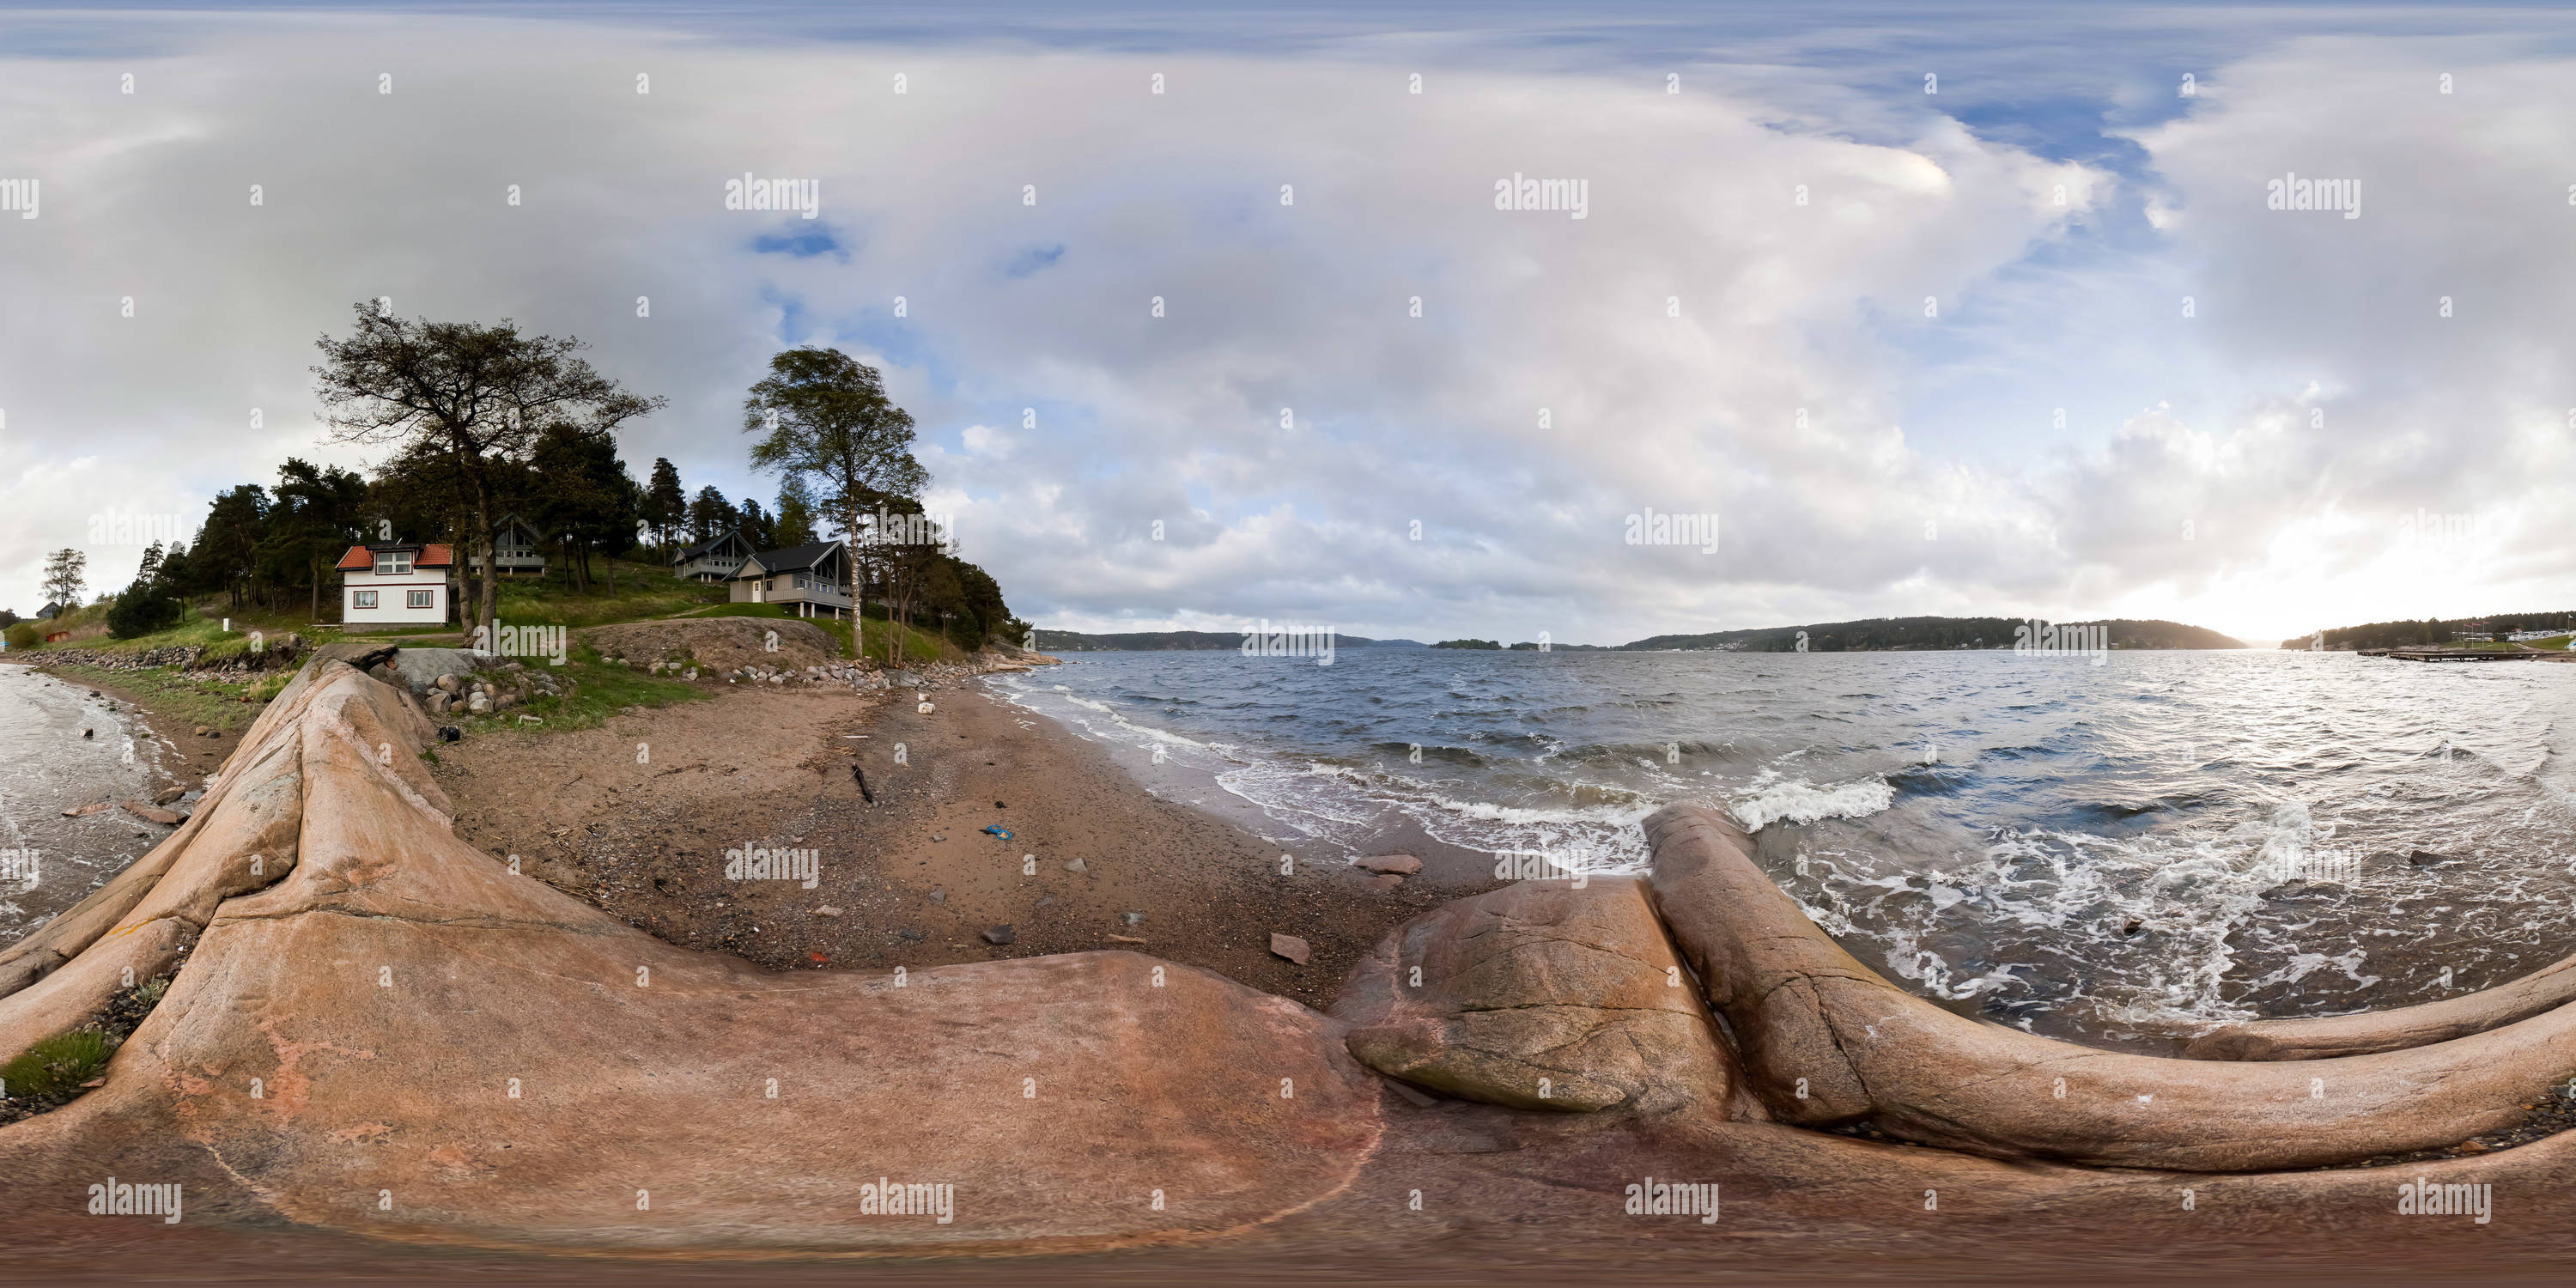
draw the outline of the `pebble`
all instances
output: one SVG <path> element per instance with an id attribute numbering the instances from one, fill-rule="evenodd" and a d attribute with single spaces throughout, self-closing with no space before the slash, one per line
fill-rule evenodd
<path id="1" fill-rule="evenodd" d="M 830 906 L 820 906 L 813 911 L 815 915 L 825 917 L 838 917 L 843 915 L 843 909 Z"/>
<path id="2" fill-rule="evenodd" d="M 1309 944 L 1299 937 L 1272 932 L 1269 938 L 1270 952 L 1302 966 L 1308 963 L 1311 951 Z"/>
<path id="3" fill-rule="evenodd" d="M 982 937 L 987 943 L 997 946 L 1011 945 L 1015 940 L 1015 931 L 1012 925 L 1005 924 L 991 927 L 982 932 Z"/>
<path id="4" fill-rule="evenodd" d="M 1083 859 L 1077 857 L 1066 861 L 1063 865 L 1064 870 L 1073 873 L 1082 873 L 1087 871 L 1087 865 Z"/>

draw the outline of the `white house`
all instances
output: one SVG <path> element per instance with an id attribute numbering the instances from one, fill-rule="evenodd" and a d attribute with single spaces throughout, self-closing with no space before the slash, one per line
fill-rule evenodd
<path id="1" fill-rule="evenodd" d="M 516 514 L 504 518 L 495 525 L 494 538 L 495 562 L 501 574 L 507 576 L 524 573 L 542 576 L 549 562 L 541 549 L 546 536 Z M 468 555 L 468 565 L 480 572 L 481 556 Z"/>
<path id="2" fill-rule="evenodd" d="M 756 554 L 742 564 L 731 580 L 730 597 L 731 602 L 774 603 L 784 606 L 791 615 L 802 617 L 828 616 L 837 619 L 850 616 L 854 600 L 846 588 L 848 565 L 845 547 L 838 540 L 824 543 Z"/>
<path id="3" fill-rule="evenodd" d="M 454 598 L 449 580 L 455 561 L 447 545 L 393 542 L 351 547 L 336 565 L 344 577 L 342 623 L 354 627 L 389 625 L 443 625 L 449 622 Z"/>
<path id="4" fill-rule="evenodd" d="M 729 530 L 709 541 L 677 552 L 673 560 L 673 574 L 680 578 L 709 583 L 729 581 L 754 553 L 748 542 L 735 530 Z"/>

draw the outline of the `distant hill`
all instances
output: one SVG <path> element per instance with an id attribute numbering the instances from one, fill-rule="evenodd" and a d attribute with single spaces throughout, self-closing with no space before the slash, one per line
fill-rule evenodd
<path id="1" fill-rule="evenodd" d="M 1635 651 L 1700 650 L 1766 652 L 1796 652 L 1801 631 L 1811 652 L 1984 649 L 2011 648 L 2016 628 L 2028 619 L 1914 617 L 1655 636 L 1614 647 L 1556 644 L 1553 651 Z M 1091 634 L 1041 629 L 1036 634 L 1040 651 L 1149 651 L 1237 649 L 1244 641 L 1244 633 L 1188 631 Z M 2061 625 L 2106 626 L 2112 649 L 2234 649 L 2248 647 L 2243 642 L 2204 628 L 2158 620 L 2113 620 Z M 1336 648 L 1421 648 L 1530 651 L 1538 645 L 1463 638 L 1428 645 L 1409 639 L 1379 640 L 1336 634 Z"/>
<path id="2" fill-rule="evenodd" d="M 1800 633 L 1805 633 L 1807 652 L 1986 649 L 2011 648 L 2017 629 L 2029 619 L 1933 617 L 1908 617 L 1653 637 L 1620 646 L 1629 651 L 1680 649 L 1761 652 L 1796 652 Z M 2119 649 L 2234 649 L 2248 647 L 2241 641 L 2204 628 L 2159 620 L 2112 620 L 2056 625 L 2107 626 L 2109 647 Z"/>
<path id="3" fill-rule="evenodd" d="M 2494 614 L 2482 618 L 2402 620 L 2328 629 L 2322 632 L 2326 650 L 2374 649 L 2414 645 L 2448 644 L 2463 639 L 2471 622 L 2482 621 L 2495 631 L 2564 630 L 2576 621 L 2576 611 Z M 2308 650 L 2317 632 L 2282 641 L 2281 649 Z"/>
<path id="4" fill-rule="evenodd" d="M 1246 638 L 1246 632 L 1179 631 L 1091 634 L 1039 628 L 1035 633 L 1038 652 L 1128 651 L 1204 651 L 1240 649 Z M 1338 649 L 1375 648 L 1426 648 L 1421 642 L 1406 639 L 1380 640 L 1335 633 L 1334 646 Z"/>

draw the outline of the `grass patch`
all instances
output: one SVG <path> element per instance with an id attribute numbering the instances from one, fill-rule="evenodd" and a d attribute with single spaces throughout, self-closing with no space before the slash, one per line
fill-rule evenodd
<path id="1" fill-rule="evenodd" d="M 211 606 L 184 608 L 181 621 L 170 629 L 124 640 L 101 634 L 50 645 L 37 645 L 37 649 L 77 649 L 116 654 L 132 654 L 165 647 L 200 646 L 206 650 L 199 662 L 207 666 L 251 654 L 253 632 L 264 634 L 266 642 L 282 641 L 288 633 L 309 632 L 312 628 L 296 615 L 261 614 L 254 610 L 235 612 Z M 39 631 L 71 630 L 77 635 L 93 621 L 103 626 L 106 610 L 104 606 L 88 606 L 51 623 L 35 623 Z M 233 628 L 224 628 L 228 619 Z"/>
<path id="2" fill-rule="evenodd" d="M 10 1123 L 55 1109 L 85 1093 L 84 1084 L 102 1077 L 114 1053 L 163 999 L 173 980 L 165 974 L 119 992 L 95 1020 L 82 1028 L 34 1044 L 0 1068 L 0 1123 Z"/>
<path id="3" fill-rule="evenodd" d="M 496 591 L 496 616 L 507 625 L 557 625 L 580 627 L 668 617 L 725 601 L 731 590 L 724 583 L 708 584 L 678 578 L 662 567 L 620 561 L 617 566 L 618 590 L 610 595 L 604 579 L 596 580 L 587 593 L 574 592 L 557 571 L 544 578 L 500 578 Z"/>
<path id="4" fill-rule="evenodd" d="M 96 1028 L 84 1028 L 38 1042 L 0 1068 L 0 1082 L 10 1099 L 49 1109 L 79 1095 L 82 1084 L 100 1077 L 120 1040 Z"/>
<path id="5" fill-rule="evenodd" d="M 230 732 L 247 727 L 293 676 L 287 672 L 268 673 L 252 683 L 191 680 L 177 667 L 154 667 L 131 670 L 110 670 L 79 663 L 65 663 L 45 668 L 63 678 L 80 680 L 103 689 L 121 690 L 158 716 L 183 720 L 191 726 L 208 725 Z"/>

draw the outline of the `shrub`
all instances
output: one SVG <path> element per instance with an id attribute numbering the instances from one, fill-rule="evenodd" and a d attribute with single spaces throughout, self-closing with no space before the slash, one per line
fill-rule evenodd
<path id="1" fill-rule="evenodd" d="M 36 647 L 42 640 L 37 623 L 30 621 L 21 621 L 6 628 L 5 638 L 10 649 L 30 649 Z"/>
<path id="2" fill-rule="evenodd" d="M 107 621 L 111 634 L 118 639 L 130 639 L 166 630 L 178 624 L 185 610 L 176 599 L 156 593 L 155 589 L 138 583 L 119 596 L 107 613 Z"/>

